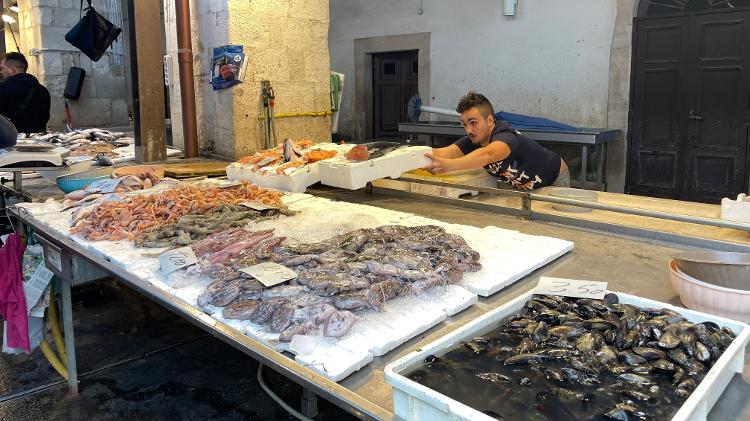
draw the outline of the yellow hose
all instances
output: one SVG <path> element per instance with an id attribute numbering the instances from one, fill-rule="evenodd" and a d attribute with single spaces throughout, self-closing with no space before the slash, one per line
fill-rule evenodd
<path id="1" fill-rule="evenodd" d="M 68 380 L 68 373 L 66 368 L 61 362 L 49 345 L 46 340 L 42 339 L 40 343 L 40 348 L 45 356 L 52 366 L 64 379 Z"/>
<path id="2" fill-rule="evenodd" d="M 55 297 L 50 287 L 50 301 L 47 314 L 48 314 L 49 327 L 53 337 L 56 348 L 64 365 L 66 360 L 66 355 L 63 336 L 60 329 L 55 301 Z"/>
<path id="3" fill-rule="evenodd" d="M 321 111 L 319 112 L 306 112 L 288 113 L 274 114 L 272 118 L 279 118 L 298 117 L 302 117 L 309 116 L 307 117 L 326 116 L 333 115 L 333 111 Z M 258 120 L 265 120 L 265 116 L 263 115 L 258 116 Z"/>

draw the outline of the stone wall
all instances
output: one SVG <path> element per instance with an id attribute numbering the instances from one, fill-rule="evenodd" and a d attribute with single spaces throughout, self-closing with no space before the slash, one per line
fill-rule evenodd
<path id="1" fill-rule="evenodd" d="M 329 87 L 330 66 L 328 52 L 328 0 L 215 0 L 192 2 L 193 36 L 193 50 L 195 59 L 196 95 L 200 148 L 223 156 L 234 157 L 247 155 L 263 147 L 263 123 L 257 118 L 262 111 L 259 102 L 261 80 L 270 80 L 276 93 L 276 114 L 330 110 Z M 242 44 L 249 57 L 244 83 L 225 90 L 213 91 L 209 84 L 212 49 L 225 44 Z M 294 117 L 276 120 L 276 130 L 279 142 L 286 138 L 311 138 L 318 142 L 330 140 L 330 117 Z M 177 50 L 173 7 L 166 3 L 167 48 L 171 61 L 171 80 L 175 82 L 170 88 L 175 144 L 182 144 L 179 116 L 179 103 Z"/>
<path id="2" fill-rule="evenodd" d="M 131 110 L 125 72 L 125 63 L 121 56 L 106 52 L 98 62 L 93 62 L 65 40 L 64 35 L 79 21 L 79 0 L 18 0 L 19 12 L 18 18 L 19 42 L 22 52 L 27 58 L 30 64 L 29 72 L 35 75 L 48 89 L 51 95 L 51 115 L 48 127 L 53 130 L 59 130 L 64 127 L 65 117 L 63 93 L 69 69 L 73 66 L 82 68 L 87 72 L 80 98 L 76 100 L 68 100 L 76 127 L 96 127 L 129 125 L 129 115 Z M 103 0 L 94 0 L 93 5 L 101 14 L 106 13 Z M 16 50 L 11 38 L 10 44 L 6 33 L 6 50 L 11 51 Z M 122 34 L 117 42 L 125 42 Z"/>

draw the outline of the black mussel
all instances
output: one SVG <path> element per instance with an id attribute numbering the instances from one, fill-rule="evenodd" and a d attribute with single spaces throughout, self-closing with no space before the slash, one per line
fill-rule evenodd
<path id="1" fill-rule="evenodd" d="M 721 331 L 728 335 L 732 339 L 736 337 L 735 333 L 728 327 L 724 326 L 721 329 Z"/>
<path id="2" fill-rule="evenodd" d="M 695 357 L 700 361 L 705 363 L 711 361 L 712 358 L 710 350 L 701 342 L 695 342 Z"/>
<path id="3" fill-rule="evenodd" d="M 652 367 L 647 365 L 643 365 L 641 366 L 634 366 L 629 370 L 632 372 L 638 374 L 643 374 L 641 375 L 649 374 L 653 371 Z"/>
<path id="4" fill-rule="evenodd" d="M 665 326 L 671 324 L 687 320 L 683 317 L 684 316 L 667 314 L 668 315 L 657 316 L 651 319 L 652 320 L 660 320 L 666 322 Z"/>
<path id="5" fill-rule="evenodd" d="M 705 321 L 698 324 L 702 325 L 707 328 L 708 331 L 712 333 L 713 332 L 721 329 L 719 325 L 714 322 L 709 321 Z"/>
<path id="6" fill-rule="evenodd" d="M 579 358 L 571 358 L 569 362 L 572 368 L 586 373 L 595 375 L 599 372 L 593 368 L 585 363 L 584 361 Z"/>
<path id="7" fill-rule="evenodd" d="M 610 305 L 619 303 L 619 297 L 614 293 L 606 293 L 603 299 L 606 303 Z"/>
<path id="8" fill-rule="evenodd" d="M 643 323 L 646 326 L 651 329 L 655 327 L 661 330 L 665 329 L 668 325 L 668 324 L 665 320 L 656 318 L 653 318 Z"/>
<path id="9" fill-rule="evenodd" d="M 485 344 L 490 342 L 493 339 L 488 336 L 479 336 L 481 337 L 476 337 L 472 339 L 473 342 Z"/>
<path id="10" fill-rule="evenodd" d="M 690 391 L 683 389 L 677 388 L 674 393 L 675 393 L 675 395 L 681 398 L 686 399 L 690 396 Z"/>
<path id="11" fill-rule="evenodd" d="M 687 390 L 692 390 L 696 387 L 696 383 L 694 379 L 690 378 L 689 378 L 682 380 L 677 386 L 677 388 L 681 388 Z"/>
<path id="12" fill-rule="evenodd" d="M 503 421 L 506 419 L 505 418 L 493 411 L 490 410 L 487 410 L 483 411 L 484 414 L 492 418 L 498 420 Z"/>
<path id="13" fill-rule="evenodd" d="M 472 341 L 471 341 L 464 344 L 465 347 L 475 354 L 479 354 L 485 350 L 485 346 L 479 343 Z"/>
<path id="14" fill-rule="evenodd" d="M 531 339 L 536 343 L 544 342 L 550 339 L 550 335 L 548 329 L 548 325 L 544 321 L 540 321 L 535 330 L 531 333 Z"/>
<path id="15" fill-rule="evenodd" d="M 639 401 L 651 402 L 655 399 L 651 395 L 637 390 L 627 389 L 621 391 L 622 394 L 632 399 Z"/>
<path id="16" fill-rule="evenodd" d="M 528 308 L 535 311 L 540 312 L 546 311 L 550 309 L 542 303 L 533 299 L 528 301 L 527 300 L 526 307 Z"/>
<path id="17" fill-rule="evenodd" d="M 614 420 L 621 421 L 625 421 L 629 420 L 629 418 L 627 412 L 623 409 L 619 408 L 615 408 L 603 414 L 605 417 Z"/>
<path id="18" fill-rule="evenodd" d="M 528 338 L 524 338 L 518 346 L 517 345 L 516 352 L 519 354 L 524 354 L 528 353 L 536 348 L 536 346 L 535 342 Z"/>
<path id="19" fill-rule="evenodd" d="M 611 346 L 614 345 L 615 339 L 615 334 L 613 330 L 611 329 L 607 329 L 607 330 L 603 332 L 602 337 L 603 335 L 606 344 Z"/>
<path id="20" fill-rule="evenodd" d="M 546 348 L 557 348 L 570 349 L 574 349 L 574 343 L 570 342 L 564 338 L 557 338 L 552 341 L 548 341 L 540 345 Z"/>
<path id="21" fill-rule="evenodd" d="M 618 404 L 617 403 L 617 407 L 624 410 L 629 414 L 634 416 L 638 418 L 644 419 L 649 418 L 647 414 L 639 409 L 634 402 L 630 400 L 627 400 Z"/>
<path id="22" fill-rule="evenodd" d="M 483 373 L 476 373 L 475 376 L 483 380 L 488 381 L 492 383 L 507 383 L 513 381 L 509 376 L 498 373 L 492 372 L 485 372 Z"/>
<path id="23" fill-rule="evenodd" d="M 586 386 L 592 386 L 600 383 L 600 380 L 596 377 L 569 367 L 565 367 L 561 369 L 563 374 L 568 381 L 572 383 L 580 384 Z"/>
<path id="24" fill-rule="evenodd" d="M 625 363 L 629 365 L 636 365 L 645 364 L 647 361 L 647 359 L 639 355 L 627 351 L 623 351 L 618 353 L 618 357 Z"/>
<path id="25" fill-rule="evenodd" d="M 580 336 L 586 332 L 585 328 L 581 327 L 565 326 L 555 326 L 548 329 L 549 335 L 556 337 L 564 337 L 570 339 L 576 338 Z"/>
<path id="26" fill-rule="evenodd" d="M 681 341 L 679 337 L 674 333 L 669 330 L 661 335 L 658 339 L 657 344 L 660 348 L 671 349 L 675 348 L 679 345 Z"/>
<path id="27" fill-rule="evenodd" d="M 520 380 L 519 384 L 525 386 L 530 386 L 532 382 L 528 377 L 525 377 Z"/>
<path id="28" fill-rule="evenodd" d="M 615 375 L 619 375 L 623 374 L 628 373 L 630 368 L 629 366 L 612 365 L 609 365 L 605 366 L 606 370 Z"/>
<path id="29" fill-rule="evenodd" d="M 556 310 L 548 310 L 538 313 L 534 318 L 535 321 L 543 321 L 549 325 L 556 325 L 560 323 L 560 318 L 564 315 Z"/>
<path id="30" fill-rule="evenodd" d="M 436 356 L 431 354 L 427 356 L 424 361 L 428 366 L 440 360 L 439 359 L 437 356 Z"/>
<path id="31" fill-rule="evenodd" d="M 667 354 L 662 350 L 649 347 L 632 347 L 632 351 L 638 355 L 642 356 L 649 359 L 657 359 L 666 358 Z"/>
<path id="32" fill-rule="evenodd" d="M 548 308 L 552 309 L 558 307 L 559 303 L 560 302 L 553 299 L 548 298 L 545 296 L 534 295 L 533 300 L 542 304 Z"/>
<path id="33" fill-rule="evenodd" d="M 508 322 L 508 326 L 515 329 L 525 329 L 532 321 L 531 319 L 523 318 L 521 319 L 513 320 Z"/>
<path id="34" fill-rule="evenodd" d="M 586 332 L 577 338 L 575 342 L 575 346 L 577 350 L 583 353 L 587 353 L 592 352 L 596 350 L 600 344 L 597 343 L 597 337 L 591 332 Z M 603 342 L 603 339 L 600 341 Z"/>
<path id="35" fill-rule="evenodd" d="M 712 336 L 715 335 L 720 339 L 717 342 L 719 346 L 723 349 L 725 349 L 730 345 L 734 338 L 734 336 L 729 334 L 723 330 L 720 330 L 712 334 Z"/>
<path id="36" fill-rule="evenodd" d="M 610 346 L 604 344 L 595 355 L 596 360 L 600 362 L 605 365 L 608 365 L 616 363 L 618 358 L 616 351 Z"/>
<path id="37" fill-rule="evenodd" d="M 666 359 L 659 359 L 651 363 L 651 365 L 655 370 L 665 372 L 674 372 L 675 370 L 675 366 L 673 362 L 669 361 Z"/>
<path id="38" fill-rule="evenodd" d="M 651 330 L 651 335 L 654 339 L 658 341 L 661 337 L 663 334 L 662 330 L 657 327 L 652 327 Z"/>
<path id="39" fill-rule="evenodd" d="M 618 376 L 618 379 L 622 380 L 626 382 L 640 385 L 644 386 L 648 386 L 655 383 L 652 380 L 644 376 L 632 373 L 623 373 Z"/>
<path id="40" fill-rule="evenodd" d="M 544 372 L 545 377 L 549 380 L 561 382 L 565 381 L 565 378 L 561 372 L 553 369 L 545 369 Z"/>
<path id="41" fill-rule="evenodd" d="M 618 326 L 617 322 L 615 322 L 601 318 L 593 318 L 586 320 L 583 322 L 587 327 L 601 331 L 605 331 L 611 329 L 616 329 Z"/>
<path id="42" fill-rule="evenodd" d="M 622 344 L 621 349 L 629 349 L 637 345 L 639 339 L 639 335 L 637 331 L 631 330 L 624 336 Z"/>
<path id="43" fill-rule="evenodd" d="M 676 363 L 684 367 L 690 366 L 690 357 L 686 353 L 679 349 L 673 349 L 668 352 L 669 358 Z"/>
<path id="44" fill-rule="evenodd" d="M 672 385 L 675 386 L 680 383 L 685 376 L 686 375 L 686 371 L 681 367 L 676 367 L 674 373 L 672 377 Z"/>

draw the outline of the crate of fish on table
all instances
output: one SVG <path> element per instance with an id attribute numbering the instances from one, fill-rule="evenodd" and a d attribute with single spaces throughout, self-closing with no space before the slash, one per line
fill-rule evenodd
<path id="1" fill-rule="evenodd" d="M 240 159 L 226 168 L 228 179 L 233 180 L 243 180 L 252 182 L 261 186 L 273 188 L 296 193 L 304 192 L 307 187 L 320 181 L 319 162 L 332 158 L 349 150 L 352 146 L 329 143 L 323 143 L 315 144 L 312 140 L 304 139 L 295 142 L 287 138 L 284 143 L 274 148 L 260 151 L 252 155 Z"/>
<path id="2" fill-rule="evenodd" d="M 488 313 L 446 336 L 405 356 L 385 368 L 386 381 L 393 386 L 393 406 L 396 417 L 410 420 L 423 419 L 438 420 L 549 419 L 648 419 L 703 420 L 736 372 L 742 372 L 745 348 L 750 337 L 750 327 L 746 324 L 622 293 L 608 293 L 603 300 L 581 299 L 534 295 L 531 291 Z"/>
<path id="3" fill-rule="evenodd" d="M 393 142 L 379 141 L 357 145 L 344 155 L 333 158 L 320 163 L 320 176 L 322 184 L 346 189 L 355 190 L 366 186 L 368 182 L 386 177 L 391 178 L 397 178 L 404 172 L 424 167 L 431 162 L 424 154 L 431 152 L 431 148 L 424 146 L 409 146 Z"/>

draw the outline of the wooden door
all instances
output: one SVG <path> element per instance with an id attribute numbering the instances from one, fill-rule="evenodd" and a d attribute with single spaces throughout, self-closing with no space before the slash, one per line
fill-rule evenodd
<path id="1" fill-rule="evenodd" d="M 661 18 L 637 19 L 634 38 L 632 104 L 631 115 L 628 176 L 628 192 L 635 194 L 716 203 L 722 198 L 747 190 L 747 171 L 748 110 L 750 106 L 750 11 L 707 13 Z"/>
<path id="2" fill-rule="evenodd" d="M 373 60 L 373 133 L 375 138 L 387 138 L 398 139 L 406 137 L 398 132 L 398 122 L 407 121 L 407 105 L 409 98 L 418 93 L 418 66 L 417 51 L 399 52 L 375 54 Z"/>

